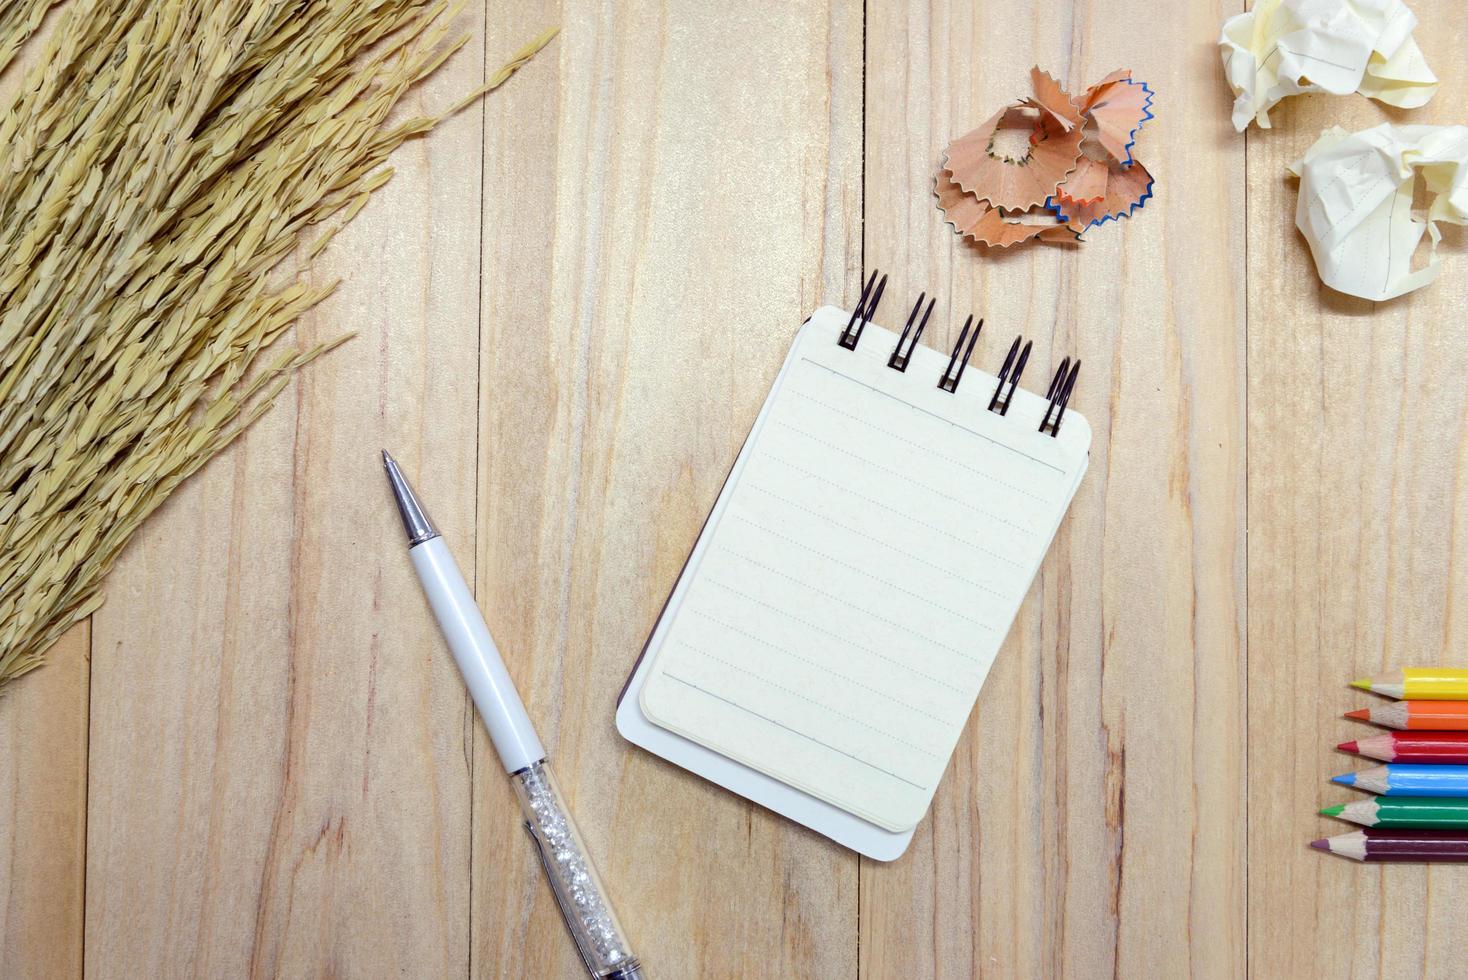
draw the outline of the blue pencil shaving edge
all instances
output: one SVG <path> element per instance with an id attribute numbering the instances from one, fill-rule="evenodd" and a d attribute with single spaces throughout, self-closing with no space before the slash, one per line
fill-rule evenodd
<path id="1" fill-rule="evenodd" d="M 1129 85 L 1140 86 L 1146 94 L 1146 101 L 1142 108 L 1144 115 L 1128 135 L 1128 141 L 1123 148 L 1126 154 L 1126 160 L 1119 162 L 1120 167 L 1128 168 L 1135 162 L 1132 150 L 1137 141 L 1137 135 L 1146 122 L 1155 118 L 1151 110 L 1156 93 L 1147 82 L 1128 78 L 1121 80 Z M 1124 211 L 1094 219 L 1076 233 L 1078 239 L 1086 232 L 1109 221 L 1132 216 L 1137 210 L 1142 208 L 1153 195 L 1156 178 L 1149 173 L 1149 180 L 1144 193 L 1140 198 Z M 1064 213 L 1063 207 L 1052 195 L 1046 199 L 1042 207 L 1053 212 L 1061 223 L 1069 223 L 1072 218 Z"/>

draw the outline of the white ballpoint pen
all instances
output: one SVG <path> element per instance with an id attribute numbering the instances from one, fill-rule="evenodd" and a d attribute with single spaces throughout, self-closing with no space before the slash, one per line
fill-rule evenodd
<path id="1" fill-rule="evenodd" d="M 525 828 L 534 843 L 551 889 L 590 976 L 599 980 L 647 980 L 628 943 L 550 769 L 545 752 L 478 607 L 452 555 L 392 457 L 384 450 L 383 461 L 407 534 L 412 562 L 437 620 L 520 802 Z"/>

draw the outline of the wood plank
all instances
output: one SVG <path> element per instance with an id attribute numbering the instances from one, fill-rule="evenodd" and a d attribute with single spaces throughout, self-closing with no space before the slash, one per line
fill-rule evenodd
<path id="1" fill-rule="evenodd" d="M 480 118 L 468 112 L 394 155 L 398 174 L 314 265 L 313 280 L 345 277 L 341 290 L 298 328 L 308 343 L 354 328 L 359 336 L 307 370 L 256 428 L 179 492 L 140 534 L 110 580 L 108 605 L 96 615 L 85 965 L 90 976 L 463 976 L 468 960 L 470 774 L 465 690 L 427 612 L 380 469 L 379 448 L 389 445 L 418 482 L 440 524 L 472 556 L 474 516 Z M 406 116 L 447 105 L 482 79 L 482 11 L 461 21 L 476 36 L 469 48 L 401 107 Z"/>
<path id="2" fill-rule="evenodd" d="M 86 622 L 77 624 L 50 650 L 46 666 L 13 683 L 0 698 L 0 977 L 81 977 L 85 868 L 89 629 Z"/>
<path id="3" fill-rule="evenodd" d="M 478 593 L 636 946 L 655 976 L 850 977 L 856 968 L 856 861 L 849 852 L 623 743 L 613 726 L 614 702 L 805 312 L 828 299 L 852 298 L 859 260 L 861 5 L 845 0 L 828 5 L 507 4 L 492 15 L 491 64 L 546 20 L 562 23 L 556 76 L 537 72 L 487 108 Z M 473 976 L 574 976 L 578 963 L 518 823 L 513 799 L 482 733 L 476 733 Z"/>
<path id="4" fill-rule="evenodd" d="M 861 9 L 850 3 L 756 13 L 534 4 L 495 9 L 487 59 L 496 65 L 533 29 L 563 20 L 567 34 L 485 109 L 398 154 L 399 175 L 323 258 L 319 275 L 350 274 L 341 292 L 301 330 L 317 338 L 354 325 L 363 335 L 311 371 L 273 414 L 159 514 L 118 569 L 96 626 L 94 763 L 87 801 L 87 628 L 72 631 L 45 668 L 0 700 L 0 976 L 80 974 L 85 882 L 88 965 L 96 975 L 461 972 L 472 947 L 473 975 L 572 975 L 575 961 L 514 818 L 514 805 L 400 554 L 372 454 L 386 442 L 412 469 L 480 593 L 640 949 L 659 973 L 883 976 L 1237 974 L 1244 970 L 1244 757 L 1230 750 L 1248 728 L 1248 968 L 1257 975 L 1453 976 L 1468 896 L 1451 869 L 1363 869 L 1307 852 L 1304 841 L 1340 828 L 1313 813 L 1333 792 L 1352 675 L 1454 654 L 1464 635 L 1468 343 L 1460 335 L 1468 257 L 1450 229 L 1446 278 L 1406 300 L 1367 305 L 1320 288 L 1293 222 L 1295 185 L 1281 176 L 1324 125 L 1455 120 L 1445 94 L 1416 114 L 1388 113 L 1360 98 L 1294 100 L 1249 141 L 1246 237 L 1243 141 L 1226 128 L 1228 97 L 1210 44 L 1227 8 L 1161 9 L 1139 26 L 1102 0 L 1053 23 L 999 9 L 869 4 L 866 148 L 867 262 L 894 273 L 881 319 L 890 324 L 921 288 L 938 288 L 936 347 L 950 343 L 968 307 L 990 319 L 975 359 L 992 365 L 1019 329 L 1038 341 L 1027 385 L 1041 388 L 1058 357 L 1078 350 L 1086 361 L 1075 403 L 1096 425 L 1092 473 L 992 676 L 928 821 L 901 862 L 860 866 L 838 849 L 618 741 L 610 706 L 788 344 L 793 311 L 853 292 L 861 256 Z M 1139 153 L 1159 177 L 1160 198 L 1128 224 L 1094 230 L 1086 248 L 985 255 L 958 243 L 927 197 L 941 145 L 1023 90 L 1034 61 L 1077 86 L 1127 61 L 1161 93 Z M 1466 16 L 1444 0 L 1416 0 L 1422 44 L 1449 94 L 1465 82 L 1450 45 Z M 432 107 L 474 82 L 480 63 L 460 56 L 419 101 Z M 1250 511 L 1248 717 L 1244 718 L 1243 500 Z M 1213 191 L 1185 211 L 1168 203 L 1185 178 Z M 1242 288 L 1246 247 L 1252 286 L 1246 350 Z"/>
<path id="5" fill-rule="evenodd" d="M 1226 9 L 1215 3 L 1137 6 L 1099 0 L 1067 7 L 873 3 L 867 7 L 866 264 L 892 272 L 882 322 L 900 322 L 921 289 L 935 290 L 939 300 L 930 342 L 946 350 L 969 311 L 988 319 L 974 359 L 994 370 L 1016 332 L 1036 341 L 1024 384 L 1042 392 L 1062 355 L 1079 354 L 1084 364 L 1073 403 L 1093 424 L 1092 467 L 982 695 L 965 738 L 907 857 L 888 866 L 863 861 L 861 872 L 861 976 L 1238 976 L 1244 967 L 1243 703 L 1245 458 L 1244 453 L 1243 144 L 1226 130 L 1227 91 L 1210 45 Z M 932 181 L 944 145 L 1029 89 L 1029 66 L 1038 63 L 1077 91 L 1114 68 L 1129 67 L 1156 89 L 1158 116 L 1142 133 L 1137 154 L 1158 178 L 1158 198 L 1132 219 L 1090 230 L 1083 248 L 1029 246 L 1006 254 L 962 244 L 934 207 Z"/>
<path id="6" fill-rule="evenodd" d="M 1447 229 L 1447 268 L 1436 283 L 1400 299 L 1376 304 L 1335 293 L 1319 283 L 1307 245 L 1293 225 L 1298 183 L 1284 174 L 1328 125 L 1355 131 L 1381 122 L 1462 123 L 1459 100 L 1468 78 L 1456 40 L 1468 27 L 1468 10 L 1447 0 L 1416 0 L 1417 38 L 1442 87 L 1427 107 L 1409 113 L 1386 109 L 1359 96 L 1294 98 L 1272 113 L 1275 128 L 1249 137 L 1249 459 L 1250 969 L 1257 976 L 1449 977 L 1462 974 L 1461 938 L 1468 930 L 1468 881 L 1457 868 L 1365 868 L 1307 850 L 1308 840 L 1351 828 L 1316 815 L 1318 807 L 1359 795 L 1328 784 L 1328 776 L 1361 767 L 1333 745 L 1371 730 L 1339 716 L 1368 700 L 1345 686 L 1353 677 L 1403 665 L 1462 662 L 1468 609 L 1468 495 L 1463 487 L 1468 465 L 1468 338 L 1461 326 L 1468 304 L 1468 255 L 1460 230 Z"/>

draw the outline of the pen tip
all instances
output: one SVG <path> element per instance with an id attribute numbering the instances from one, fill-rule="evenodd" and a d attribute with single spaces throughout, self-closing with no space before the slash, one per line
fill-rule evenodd
<path id="1" fill-rule="evenodd" d="M 382 454 L 386 478 L 392 490 L 410 545 L 415 546 L 439 535 L 421 503 L 391 455 L 384 449 Z"/>

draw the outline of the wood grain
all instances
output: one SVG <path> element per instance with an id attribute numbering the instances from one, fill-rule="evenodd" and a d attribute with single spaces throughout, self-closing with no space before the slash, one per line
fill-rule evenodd
<path id="1" fill-rule="evenodd" d="M 18 681 L 0 699 L 0 976 L 62 978 L 81 976 L 85 868 L 89 646 L 89 625 L 79 622 L 52 648 L 47 666 Z"/>
<path id="2" fill-rule="evenodd" d="M 614 702 L 805 312 L 855 281 L 859 259 L 861 8 L 855 3 L 764 6 L 638 3 L 524 5 L 511 11 L 504 31 L 512 38 L 550 19 L 563 23 L 557 76 L 542 73 L 487 106 L 483 293 L 479 594 L 614 895 L 626 927 L 657 977 L 851 977 L 856 969 L 856 860 L 849 852 L 623 743 L 612 725 Z M 473 975 L 571 977 L 578 967 L 490 749 L 477 738 Z M 535 119 L 533 139 L 504 140 L 512 119 Z M 493 38 L 490 62 L 509 41 Z"/>
<path id="3" fill-rule="evenodd" d="M 325 253 L 312 275 L 346 282 L 299 330 L 308 341 L 355 328 L 358 338 L 309 370 L 256 429 L 194 480 L 147 525 L 110 580 L 108 605 L 0 702 L 0 976 L 379 976 L 576 977 L 579 967 L 516 819 L 513 800 L 397 543 L 375 453 L 386 444 L 405 463 L 472 580 L 640 952 L 660 977 L 1457 976 L 1468 885 L 1453 869 L 1363 868 L 1308 852 L 1308 839 L 1338 829 L 1314 810 L 1345 795 L 1324 780 L 1355 765 L 1330 747 L 1350 735 L 1351 675 L 1460 655 L 1468 635 L 1468 338 L 1468 248 L 1449 230 L 1445 277 L 1408 299 L 1367 305 L 1321 288 L 1293 223 L 1295 187 L 1282 173 L 1327 123 L 1458 122 L 1468 14 L 1446 0 L 1414 0 L 1421 43 L 1443 89 L 1424 111 L 1390 112 L 1358 97 L 1294 99 L 1278 108 L 1273 130 L 1234 134 L 1214 40 L 1238 1 L 1138 6 L 1118 0 L 1023 5 L 825 1 L 743 4 L 491 2 L 463 17 L 475 40 L 406 109 L 444 106 L 548 23 L 564 33 L 504 90 L 393 157 L 399 175 Z M 870 267 L 892 273 L 880 320 L 891 326 L 925 288 L 939 298 L 928 341 L 944 349 L 969 311 L 988 318 L 975 360 L 993 366 L 1017 332 L 1036 341 L 1025 385 L 1039 389 L 1066 353 L 1085 361 L 1073 405 L 1095 426 L 1092 466 L 909 854 L 888 866 L 866 861 L 619 741 L 613 703 L 804 313 L 824 301 L 851 301 Z M 983 253 L 958 241 L 932 204 L 931 181 L 943 145 L 1022 92 L 1036 62 L 1075 89 L 1122 65 L 1156 88 L 1159 112 L 1138 143 L 1159 194 L 1135 219 L 1091 230 L 1087 246 Z"/>
<path id="4" fill-rule="evenodd" d="M 179 492 L 137 538 L 109 581 L 109 603 L 95 617 L 85 953 L 88 976 L 462 976 L 468 953 L 470 783 L 467 697 L 414 579 L 381 473 L 379 448 L 390 445 L 423 489 L 436 519 L 473 555 L 480 120 L 471 112 L 393 155 L 398 174 L 313 266 L 313 280 L 347 280 L 297 331 L 308 342 L 356 329 L 357 338 L 309 368 L 254 430 Z M 400 109 L 413 114 L 449 104 L 482 79 L 482 13 L 462 21 L 476 41 Z"/>
<path id="5" fill-rule="evenodd" d="M 1134 4 L 1095 2 L 1054 9 L 961 4 L 871 5 L 867 28 L 865 253 L 868 265 L 892 271 L 886 322 L 900 321 L 922 288 L 939 296 L 934 345 L 948 345 L 970 311 L 988 320 L 974 359 L 994 369 L 1017 332 L 1036 342 L 1025 386 L 1042 389 L 1066 352 L 1084 359 L 1074 405 L 1093 421 L 1092 467 L 994 671 L 909 857 L 890 865 L 862 865 L 862 976 L 1232 976 L 1243 972 L 1243 813 L 1244 445 L 1243 148 L 1216 107 L 1228 103 L 1210 40 L 1225 12 L 1218 4 L 1154 5 L 1139 19 Z M 942 146 L 1028 90 L 1028 68 L 1037 63 L 1077 91 L 1116 67 L 1130 67 L 1158 91 L 1158 118 L 1143 131 L 1137 152 L 1158 178 L 1158 198 L 1133 219 L 1091 230 L 1085 247 L 983 252 L 960 241 L 933 205 L 932 183 Z M 1207 186 L 1209 194 L 1179 203 L 1187 185 Z"/>
<path id="6" fill-rule="evenodd" d="M 1460 54 L 1468 10 L 1446 0 L 1416 0 L 1417 38 L 1442 87 L 1426 108 L 1408 113 L 1383 108 L 1359 96 L 1296 98 L 1279 107 L 1272 131 L 1251 133 L 1249 144 L 1249 493 L 1250 967 L 1257 976 L 1320 975 L 1405 978 L 1462 976 L 1461 938 L 1468 930 L 1468 879 L 1450 867 L 1365 867 L 1324 859 L 1304 847 L 1308 840 L 1348 829 L 1314 814 L 1319 807 L 1358 795 L 1326 783 L 1328 776 L 1361 767 L 1333 745 L 1370 730 L 1339 715 L 1365 701 L 1345 684 L 1354 677 L 1404 665 L 1463 661 L 1468 631 L 1468 491 L 1468 385 L 1468 337 L 1461 328 L 1468 309 L 1468 255 L 1460 229 L 1447 229 L 1447 268 L 1437 282 L 1405 297 L 1379 305 L 1334 293 L 1319 284 L 1306 243 L 1293 226 L 1298 183 L 1284 174 L 1329 124 L 1353 131 L 1382 122 L 1459 123 L 1468 74 Z"/>

